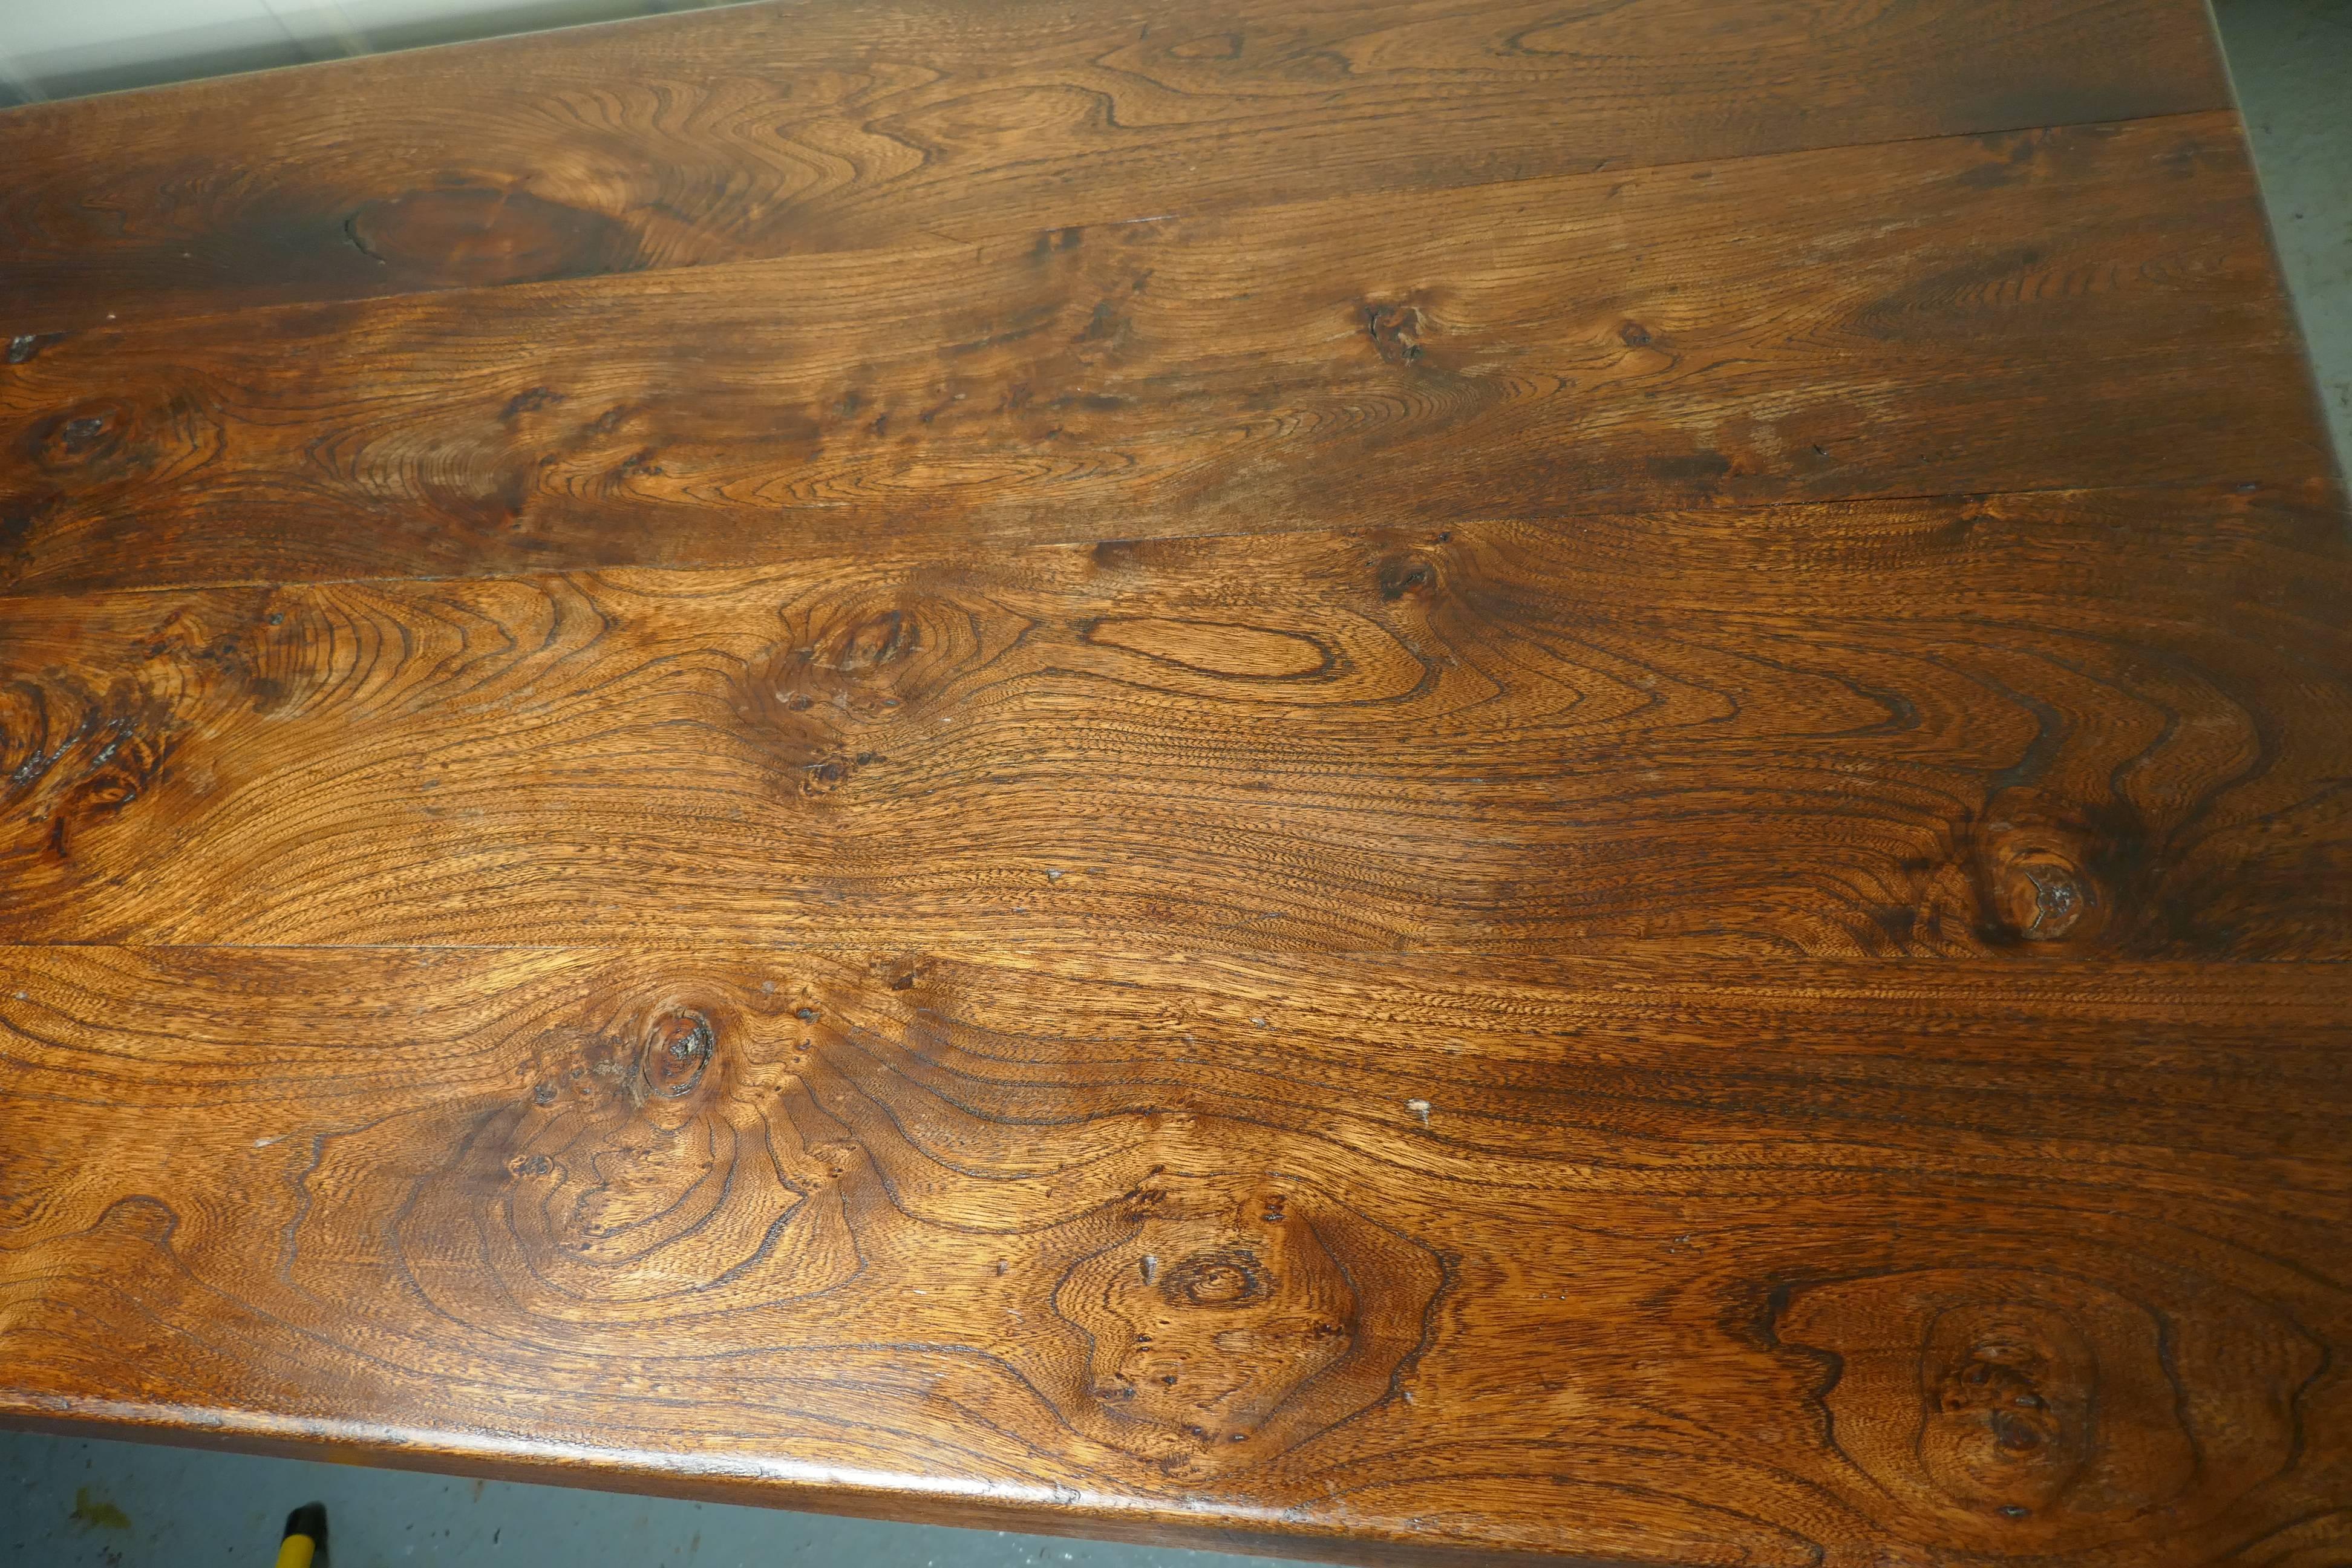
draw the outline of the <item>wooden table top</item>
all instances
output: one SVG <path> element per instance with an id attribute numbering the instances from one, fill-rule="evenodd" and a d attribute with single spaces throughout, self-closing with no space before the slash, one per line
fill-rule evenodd
<path id="1" fill-rule="evenodd" d="M 0 132 L 0 1420 L 896 1517 L 1399 1562 L 1538 1554 L 1639 1563 L 2336 1564 L 2352 1550 L 2352 567 L 2345 510 L 2207 16 L 2194 0 L 803 0 L 10 110 Z"/>

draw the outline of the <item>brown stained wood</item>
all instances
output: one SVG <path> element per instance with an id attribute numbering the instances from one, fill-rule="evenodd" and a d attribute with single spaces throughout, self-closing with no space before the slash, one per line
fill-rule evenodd
<path id="1" fill-rule="evenodd" d="M 0 114 L 0 1421 L 900 1517 L 1396 1563 L 2339 1568 L 2352 1540 L 2352 535 L 2201 7 L 2189 1 L 1224 0 L 1136 11 L 1106 0 L 814 0 Z"/>
<path id="2" fill-rule="evenodd" d="M 1076 539 L 1583 512 L 1675 504 L 2326 476 L 2331 465 L 2234 116 L 2214 115 L 1493 185 L 1424 195 L 1409 223 L 1371 225 L 1352 197 L 1208 219 L 1061 229 L 995 241 L 110 329 L 76 336 L 0 374 L 0 581 L 23 588 L 740 562 L 908 537 L 951 548 L 983 537 Z"/>
<path id="3" fill-rule="evenodd" d="M 1531 962 L 1350 956 L 1310 963 L 1143 952 L 953 960 L 915 945 L 877 952 L 0 949 L 0 1340 L 11 1352 L 0 1413 L 59 1426 L 204 1423 L 216 1438 L 576 1479 L 802 1505 L 1251 1544 L 1362 1561 L 1480 1549 L 1615 1562 L 1843 1564 L 2003 1560 L 2116 1565 L 2324 1563 L 2352 1542 L 2352 1286 L 2344 1279 L 2352 967 Z"/>
<path id="4" fill-rule="evenodd" d="M 1412 226 L 1421 193 L 1435 186 L 1836 145 L 2216 110 L 2230 103 L 2201 5 L 2190 0 L 1940 0 L 1743 6 L 1688 0 L 1580 6 L 1472 0 L 1218 0 L 1184 5 L 900 0 L 761 5 L 0 113 L 0 342 L 136 318 L 682 266 L 1179 214 L 1345 192 L 1370 225 Z"/>
<path id="5" fill-rule="evenodd" d="M 1724 953 L 2338 956 L 2352 954 L 2352 653 L 2342 615 L 2352 580 L 2340 510 L 2229 491 L 2006 498 L 973 551 L 813 556 L 787 567 L 109 594 L 0 601 L 0 937 L 18 941 L 229 942 L 697 942 L 709 934 L 995 951 L 1002 943 L 1580 952 L 1661 943 Z"/>

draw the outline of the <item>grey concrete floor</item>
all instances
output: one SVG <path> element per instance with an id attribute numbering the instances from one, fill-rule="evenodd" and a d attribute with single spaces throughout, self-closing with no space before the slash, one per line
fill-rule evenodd
<path id="1" fill-rule="evenodd" d="M 310 1500 L 326 1503 L 333 1568 L 791 1568 L 800 1564 L 874 1568 L 1296 1568 L 1266 1559 L 827 1517 L 123 1443 L 0 1433 L 0 1561 L 79 1568 L 268 1568 L 288 1510 Z"/>
<path id="2" fill-rule="evenodd" d="M 2352 469 L 2352 0 L 2215 0 L 2226 53 L 2247 122 L 2284 271 L 2310 345 L 2319 387 L 2335 438 L 2339 471 Z"/>
<path id="3" fill-rule="evenodd" d="M 284 1512 L 304 1500 L 326 1501 L 339 1568 L 401 1568 L 410 1563 L 466 1567 L 731 1568 L 736 1564 L 851 1563 L 867 1568 L 1238 1568 L 1269 1560 L 866 1521 L 133 1445 L 0 1433 L 0 1555 L 66 1568 L 179 1568 L 269 1562 Z M 2352 449 L 2352 0 L 2220 0 L 2217 7 L 2289 283 L 2303 318 L 2342 464 Z"/>

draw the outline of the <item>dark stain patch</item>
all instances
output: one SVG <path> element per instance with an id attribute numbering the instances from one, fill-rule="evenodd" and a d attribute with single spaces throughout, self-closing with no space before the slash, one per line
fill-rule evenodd
<path id="1" fill-rule="evenodd" d="M 1423 323 L 1422 312 L 1410 303 L 1368 304 L 1362 311 L 1367 336 L 1381 357 L 1390 363 L 1409 364 L 1422 357 Z"/>
<path id="2" fill-rule="evenodd" d="M 2021 921 L 2021 933 L 2032 940 L 2056 940 L 2064 937 L 2080 921 L 2089 904 L 2089 895 L 2073 868 L 2062 863 L 2022 863 L 2018 870 L 2031 895 L 2031 910 Z"/>
<path id="3" fill-rule="evenodd" d="M 1687 456 L 1656 457 L 1647 459 L 1645 467 L 1653 478 L 1663 481 L 1678 482 L 1700 481 L 1718 479 L 1730 473 L 1731 462 L 1720 452 L 1706 451 Z"/>
<path id="4" fill-rule="evenodd" d="M 1255 1253 L 1235 1247 L 1190 1257 L 1167 1271 L 1158 1283 L 1159 1291 L 1171 1305 L 1215 1310 L 1234 1310 L 1265 1299 L 1272 1295 L 1276 1286 Z"/>
<path id="5" fill-rule="evenodd" d="M 69 1516 L 81 1529 L 130 1530 L 131 1522 L 122 1510 L 105 1498 L 94 1495 L 88 1488 L 78 1488 L 74 1505 Z"/>
<path id="6" fill-rule="evenodd" d="M 528 1040 L 520 1104 L 484 1107 L 447 1159 L 414 1186 L 402 1222 L 420 1237 L 453 1222 L 504 1237 L 510 1271 L 496 1258 L 485 1259 L 508 1289 L 551 1289 L 593 1311 L 617 1284 L 629 1300 L 646 1300 L 629 1288 L 651 1270 L 666 1295 L 702 1291 L 793 1256 L 773 1254 L 782 1225 L 807 1191 L 807 1165 L 823 1163 L 837 1171 L 854 1152 L 810 1143 L 807 1159 L 782 1167 L 766 1139 L 741 1140 L 725 1122 L 746 1087 L 775 1082 L 730 1045 L 740 1028 L 730 1003 L 670 995 L 625 1019 L 612 1016 L 607 996 L 591 1003 L 599 1020 L 557 1024 Z M 794 1283 L 814 1291 L 835 1282 L 840 1271 L 830 1260 L 804 1253 Z"/>
<path id="7" fill-rule="evenodd" d="M 642 1107 L 648 1095 L 641 1047 L 621 1037 L 587 1029 L 562 1028 L 546 1032 L 533 1042 L 534 1081 L 530 1099 L 536 1105 L 547 1109 L 567 1100 L 575 1106 L 595 1109 L 623 1102 Z"/>
<path id="8" fill-rule="evenodd" d="M 748 666 L 735 685 L 732 705 L 745 738 L 754 748 L 782 794 L 804 801 L 824 796 L 851 783 L 860 771 L 887 764 L 899 751 L 895 740 L 908 733 L 901 725 L 918 710 L 941 661 L 929 650 L 922 605 L 902 601 L 883 605 L 841 606 L 823 611 Z M 938 623 L 951 635 L 959 621 L 947 613 Z"/>
<path id="9" fill-rule="evenodd" d="M 1163 665 L 1220 679 L 1248 680 L 1293 680 L 1326 678 L 1347 666 L 1346 657 L 1311 634 L 1255 625 L 1146 616 L 1102 616 L 1077 623 L 1075 628 L 1087 644 L 1120 649 Z"/>
<path id="10" fill-rule="evenodd" d="M 1993 157 L 1959 175 L 1958 183 L 1969 190 L 1991 190 L 2024 183 L 2045 148 L 2045 132 L 2017 132 L 1990 134 L 1977 138 L 1979 145 Z"/>
<path id="11" fill-rule="evenodd" d="M 2016 287 L 2021 276 L 2043 265 L 2044 252 L 2038 247 L 2024 246 L 1979 253 L 1929 275 L 1915 278 L 1853 313 L 1855 328 L 1879 342 L 1902 342 L 1924 335 L 1940 335 L 1957 309 L 1971 309 L 1986 296 Z"/>
<path id="12" fill-rule="evenodd" d="M 59 332 L 20 334 L 11 337 L 5 353 L 5 363 L 12 365 L 26 363 L 37 357 L 44 348 L 52 343 L 62 341 L 66 334 Z"/>
<path id="13" fill-rule="evenodd" d="M 1990 797 L 1983 817 L 1971 832 L 1970 874 L 1977 897 L 1979 938 L 1990 946 L 2054 943 L 2075 949 L 2095 941 L 2131 947 L 2148 928 L 2163 870 L 2139 812 L 2126 801 L 2113 799 L 2084 806 L 2038 789 L 2014 785 Z"/>
<path id="14" fill-rule="evenodd" d="M 1139 564 L 1139 550 L 1135 542 L 1127 540 L 1100 541 L 1093 547 L 1092 557 L 1095 566 L 1103 569 L 1124 569 Z"/>
<path id="15" fill-rule="evenodd" d="M 353 247 L 404 279 L 454 285 L 489 285 L 635 270 L 644 263 L 636 236 L 627 224 L 611 216 L 564 205 L 520 190 L 498 190 L 463 184 L 405 193 L 362 207 L 347 219 L 343 231 Z"/>
<path id="16" fill-rule="evenodd" d="M 39 524 L 59 510 L 63 497 L 52 493 L 26 508 L 0 513 L 0 585 L 13 586 L 27 554 L 26 547 Z"/>
<path id="17" fill-rule="evenodd" d="M 1237 59 L 1243 52 L 1244 36 L 1237 32 L 1204 36 L 1171 46 L 1166 51 L 1168 58 L 1190 60 L 1221 61 Z"/>
<path id="18" fill-rule="evenodd" d="M 1383 601 L 1395 602 L 1409 595 L 1424 597 L 1436 583 L 1436 573 L 1429 562 L 1412 555 L 1396 555 L 1382 560 L 1378 566 L 1378 582 Z"/>
<path id="19" fill-rule="evenodd" d="M 1992 521 L 1981 512 L 1969 511 L 1938 525 L 1927 535 L 1927 542 L 1933 547 L 1943 549 L 1956 548 L 1967 544 L 1977 529 Z"/>
<path id="20" fill-rule="evenodd" d="M 972 327 L 961 327 L 938 351 L 940 357 L 952 359 L 1022 342 L 1053 329 L 1061 313 L 1057 305 L 1044 303 L 1026 307 L 1004 316 L 985 318 Z"/>
<path id="21" fill-rule="evenodd" d="M 88 738 L 97 743 L 79 774 L 49 809 L 49 852 L 63 861 L 73 856 L 73 837 L 97 820 L 111 816 L 156 789 L 173 746 L 168 716 L 161 705 L 139 692 L 135 712 L 119 712 L 96 725 Z M 29 757 L 9 777 L 9 783 L 31 783 L 25 776 L 34 761 Z"/>
<path id="22" fill-rule="evenodd" d="M 900 611 L 893 609 L 866 617 L 854 625 L 837 645 L 832 667 L 845 672 L 861 672 L 904 658 L 915 650 L 917 637 L 915 625 Z"/>
<path id="23" fill-rule="evenodd" d="M 2082 173 L 2124 127 L 2113 124 L 2085 124 L 2063 127 L 1987 133 L 1975 139 L 1990 159 L 1960 177 L 1959 183 L 1971 189 L 1990 189 L 2021 183 L 2032 176 L 2038 166 L 2053 175 Z M 2038 124 L 2038 110 L 2021 102 L 2010 109 L 2000 109 L 1990 100 L 1985 106 L 1988 112 L 2016 113 L 2015 124 Z M 2242 157 L 2223 153 L 2223 167 L 2242 167 Z"/>
<path id="24" fill-rule="evenodd" d="M 2024 1519 L 2057 1501 L 2090 1458 L 2096 1445 L 2097 1352 L 2081 1326 L 2051 1308 L 1961 1306 L 1941 1312 L 1931 1327 L 1922 1373 L 1932 1401 L 1919 1451 L 1931 1461 L 1929 1475 L 1954 1499 L 1981 1508 L 1990 1503 L 2003 1519 Z"/>
<path id="25" fill-rule="evenodd" d="M 1124 317 L 1111 301 L 1106 300 L 1097 303 L 1091 313 L 1087 326 L 1081 334 L 1081 342 L 1116 343 L 1126 335 L 1127 324 Z"/>
<path id="26" fill-rule="evenodd" d="M 33 425 L 19 440 L 17 450 L 35 465 L 48 470 L 77 470 L 85 477 L 94 468 L 123 454 L 131 422 L 127 410 L 113 403 L 96 403 L 81 405 Z"/>
<path id="27" fill-rule="evenodd" d="M 295 698 L 296 670 L 262 673 L 274 660 L 268 647 L 248 647 L 236 635 L 210 637 L 176 611 L 157 626 L 138 653 L 142 666 L 115 679 L 102 696 L 54 670 L 46 685 L 25 681 L 0 689 L 0 769 L 5 769 L 5 796 L 47 792 L 51 847 L 64 854 L 68 835 L 96 816 L 110 816 L 156 791 L 194 715 L 248 707 L 257 713 L 272 713 Z"/>
<path id="28" fill-rule="evenodd" d="M 503 422 L 512 422 L 523 414 L 534 412 L 563 400 L 563 395 L 550 387 L 541 385 L 530 388 L 518 394 L 507 403 L 500 416 Z"/>
<path id="29" fill-rule="evenodd" d="M 380 265 L 384 265 L 384 258 L 375 251 L 366 236 L 360 230 L 360 215 L 354 214 L 343 221 L 342 229 L 346 241 L 359 253 Z"/>
<path id="30" fill-rule="evenodd" d="M 2074 727 L 2063 711 L 2031 693 L 2003 685 L 1996 688 L 2003 698 L 2026 710 L 2035 720 L 2035 734 L 2013 763 L 1991 776 L 1988 784 L 1988 797 L 1999 803 L 2011 791 L 2025 791 L 2038 784 L 2063 752 Z M 2025 811 L 2004 810 L 1992 814 L 2002 819 L 2015 815 L 2028 821 L 2038 820 L 2047 814 L 2038 804 Z"/>
<path id="31" fill-rule="evenodd" d="M 2227 174 L 2243 167 L 2243 153 L 2233 147 L 2211 145 L 2190 136 L 2179 143 L 2160 160 L 2161 166 L 2175 179 L 2189 179 L 2205 170 Z"/>
<path id="32" fill-rule="evenodd" d="M 534 475 L 525 468 L 509 468 L 486 477 L 479 489 L 469 492 L 446 491 L 439 498 L 454 516 L 480 527 L 496 527 L 514 524 L 521 519 L 529 504 L 534 487 Z"/>
<path id="33" fill-rule="evenodd" d="M 1124 1238 L 1085 1258 L 1054 1294 L 1054 1309 L 1087 1340 L 1086 1400 L 1065 1408 L 1076 1424 L 1170 1476 L 1199 1481 L 1273 1458 L 1394 1394 L 1428 1337 L 1444 1284 L 1437 1257 L 1286 1177 L 1277 1186 L 1171 1174 L 1160 1165 L 1107 1208 L 1135 1226 Z"/>
<path id="34" fill-rule="evenodd" d="M 1623 323 L 1619 330 L 1620 340 L 1628 348 L 1645 348 L 1652 345 L 1653 338 L 1648 330 L 1641 323 L 1630 321 Z"/>
<path id="35" fill-rule="evenodd" d="M 16 431 L 0 455 L 0 503 L 9 552 L 20 552 L 48 521 L 99 523 L 110 532 L 142 510 L 135 487 L 160 472 L 186 471 L 219 437 L 218 409 L 200 406 L 194 397 L 156 384 L 140 398 L 100 395 L 29 420 Z"/>
<path id="36" fill-rule="evenodd" d="M 716 1032 L 711 1022 L 699 1012 L 681 1011 L 664 1015 L 655 1020 L 642 1054 L 640 1069 L 647 1095 L 675 1100 L 690 1093 L 701 1079 L 716 1048 Z"/>
<path id="37" fill-rule="evenodd" d="M 2021 183 L 2025 176 L 2021 167 L 2015 163 L 1990 162 L 1978 165 L 1959 175 L 1957 183 L 1967 188 L 1981 191 L 1996 189 Z"/>

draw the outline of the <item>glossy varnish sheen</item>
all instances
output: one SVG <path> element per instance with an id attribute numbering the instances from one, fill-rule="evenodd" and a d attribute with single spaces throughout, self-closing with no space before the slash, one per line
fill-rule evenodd
<path id="1" fill-rule="evenodd" d="M 2233 115 L 2216 114 L 1428 191 L 1406 224 L 1370 224 L 1354 196 L 1256 208 L 1227 216 L 1073 226 L 992 240 L 111 327 L 43 344 L 0 387 L 17 459 L 0 487 L 0 585 L 54 586 L 465 573 L 609 563 L 701 565 L 909 535 L 938 542 L 1076 540 L 1995 489 L 2303 478 L 2325 465 L 2292 317 L 2277 291 L 2251 167 Z"/>
<path id="2" fill-rule="evenodd" d="M 2326 1541 L 2352 1405 L 2330 1365 L 2348 1300 L 2323 1268 L 2341 1223 L 2345 968 L 1854 964 L 1092 956 L 946 960 L 922 951 L 11 950 L 12 1095 L 61 1121 L 102 1105 L 84 1137 L 14 1146 L 5 1313 L 18 1414 L 154 1424 L 203 1416 L 243 1438 L 353 1437 L 426 1460 L 559 1471 L 604 1446 L 613 1480 L 794 1499 L 920 1475 L 893 1509 L 966 1520 L 954 1499 L 1144 1528 L 1202 1522 L 1313 1531 L 1297 1549 L 1340 1552 L 1370 1534 L 1688 1561 L 1863 1559 L 1886 1542 L 2206 1562 L 2279 1511 Z"/>
<path id="3" fill-rule="evenodd" d="M 743 5 L 712 16 L 418 53 L 108 100 L 42 106 L 0 119 L 0 289 L 33 332 L 294 300 L 346 299 L 1031 231 L 1344 193 L 1370 226 L 1412 228 L 1422 191 L 1483 181 L 2226 109 L 2229 90 L 2197 0 L 1980 0 L 1977 3 L 1750 5 L 1696 0 L 1559 6 L 1488 0 L 1213 0 L 1173 9 L 1117 0 L 1066 5 L 1031 0 L 870 0 L 866 5 Z"/>
<path id="4" fill-rule="evenodd" d="M 2347 520 L 2201 8 L 2162 1 L 1528 6 L 1475 0 L 1132 7 L 898 2 L 747 8 L 0 114 L 0 1416 L 14 1422 L 803 1507 L 1367 1561 L 2324 1568 L 2352 1553 L 2352 648 Z"/>
<path id="5" fill-rule="evenodd" d="M 0 601 L 11 812 L 0 835 L 6 939 L 192 942 L 672 942 L 685 932 L 948 945 L 1202 943 L 1311 952 L 1442 946 L 1491 953 L 1661 942 L 1749 954 L 1968 953 L 2013 946 L 2220 957 L 2347 956 L 2352 941 L 2340 816 L 2352 566 L 2327 513 L 2229 490 L 1656 513 L 1641 518 L 802 557 L 787 567 L 110 593 Z"/>

